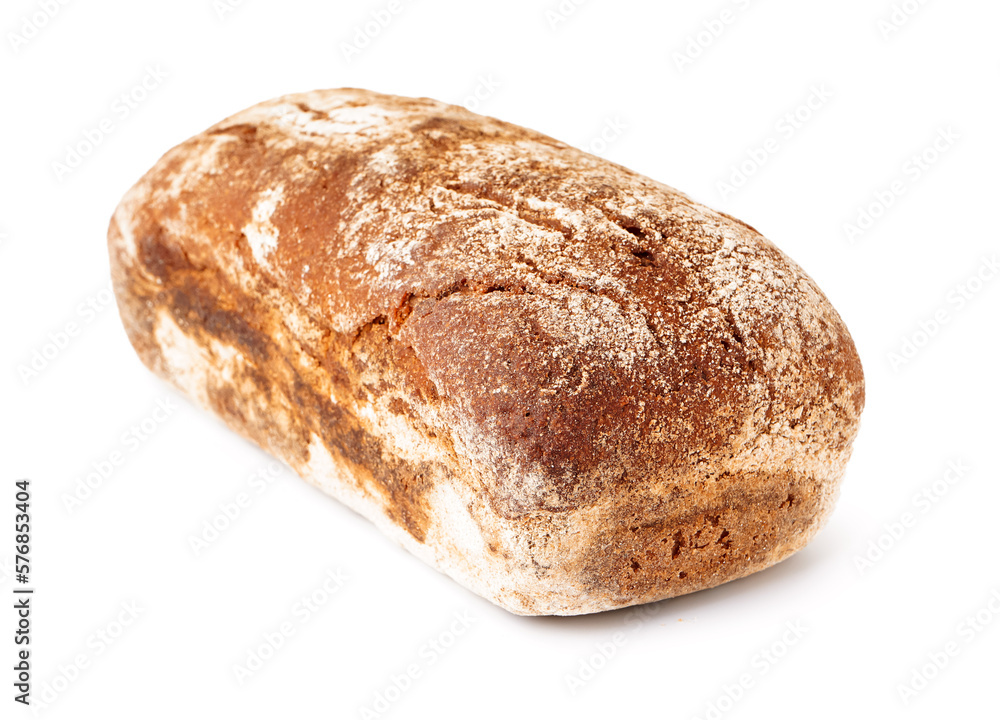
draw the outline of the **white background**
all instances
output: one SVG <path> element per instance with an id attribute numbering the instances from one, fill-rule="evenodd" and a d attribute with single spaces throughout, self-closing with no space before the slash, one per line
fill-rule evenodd
<path id="1" fill-rule="evenodd" d="M 33 691 L 51 718 L 216 717 L 362 718 L 380 693 L 394 699 L 384 717 L 443 717 L 892 718 L 999 717 L 996 683 L 1000 655 L 1000 572 L 996 551 L 999 279 L 982 264 L 1000 252 L 996 215 L 1000 134 L 998 4 L 984 0 L 908 2 L 894 26 L 892 1 L 610 2 L 552 3 L 399 0 L 399 12 L 348 62 L 342 50 L 387 3 L 246 0 L 225 14 L 210 0 L 151 3 L 102 0 L 60 3 L 50 20 L 39 2 L 8 0 L 1 11 L 0 301 L 1 471 L 2 717 L 28 717 L 13 697 L 12 531 L 15 478 L 32 478 Z M 148 373 L 132 352 L 107 293 L 106 227 L 120 196 L 166 149 L 247 105 L 288 92 L 343 85 L 463 103 L 600 153 L 753 224 L 804 267 L 826 292 L 852 330 L 866 369 L 868 402 L 838 509 L 810 547 L 775 568 L 725 586 L 657 604 L 644 616 L 627 610 L 577 618 L 518 618 L 473 595 L 384 539 L 366 522 L 282 469 L 259 493 L 249 479 L 271 461 Z M 233 670 L 286 620 L 295 632 L 241 685 Z M 189 543 L 242 492 L 251 504 L 198 556 Z M 898 179 L 902 192 L 859 237 L 844 229 Z M 775 142 L 741 189 L 725 193 L 719 184 L 771 137 Z M 296 604 L 338 569 L 349 579 L 306 618 Z M 907 703 L 899 691 L 950 642 L 955 653 Z M 66 507 L 78 483 L 114 454 L 121 460 L 83 503 Z M 68 173 L 54 166 L 107 118 L 101 144 Z M 815 87 L 832 94 L 792 133 L 783 118 L 809 99 Z M 118 99 L 143 81 L 148 66 L 167 75 L 126 113 Z M 442 654 L 424 644 L 448 634 L 458 612 L 472 623 Z M 421 676 L 397 693 L 393 680 L 415 662 Z M 727 9 L 721 32 L 689 42 Z M 71 322 L 76 331 L 63 348 L 50 347 Z M 571 689 L 585 664 L 602 666 Z M 177 408 L 151 421 L 158 402 Z M 907 512 L 914 522 L 889 535 Z M 923 170 L 911 159 L 927 152 Z"/>

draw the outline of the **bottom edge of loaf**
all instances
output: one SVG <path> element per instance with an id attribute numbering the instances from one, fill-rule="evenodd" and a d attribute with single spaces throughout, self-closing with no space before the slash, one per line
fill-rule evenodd
<path id="1" fill-rule="evenodd" d="M 420 542 L 398 524 L 375 503 L 366 501 L 358 495 L 344 492 L 345 475 L 351 473 L 317 441 L 310 448 L 310 462 L 304 467 L 294 468 L 300 477 L 371 522 L 384 535 L 415 556 L 475 594 L 516 615 L 523 616 L 577 616 L 624 609 L 683 596 L 717 587 L 752 575 L 779 564 L 804 548 L 829 519 L 832 502 L 819 514 L 812 515 L 808 523 L 769 546 L 753 559 L 719 564 L 714 572 L 687 582 L 665 583 L 632 595 L 609 577 L 595 580 L 592 575 L 577 569 L 562 576 L 538 577 L 531 572 L 515 576 L 486 570 L 473 559 L 450 552 L 441 552 L 433 533 Z M 438 528 L 452 528 L 468 520 L 463 513 L 454 511 L 461 503 L 448 502 L 430 506 L 436 517 Z"/>
<path id="2" fill-rule="evenodd" d="M 130 337 L 145 364 L 232 428 L 291 466 L 301 477 L 372 522 L 381 532 L 420 559 L 478 595 L 515 614 L 527 616 L 589 614 L 653 602 L 717 586 L 770 567 L 805 546 L 826 519 L 832 507 L 837 481 L 829 477 L 819 481 L 785 475 L 780 482 L 765 478 L 757 482 L 758 494 L 732 497 L 724 504 L 694 508 L 682 517 L 647 518 L 642 531 L 653 527 L 655 538 L 622 526 L 614 507 L 607 505 L 559 513 L 536 513 L 534 519 L 497 517 L 484 528 L 482 511 L 474 518 L 470 509 L 485 502 L 471 482 L 435 483 L 424 499 L 424 510 L 432 520 L 419 537 L 404 525 L 386 498 L 372 492 L 371 472 L 332 450 L 314 433 L 305 447 L 291 446 L 279 426 L 248 422 L 246 418 L 292 416 L 305 412 L 279 387 L 263 396 L 233 392 L 234 363 L 248 363 L 241 348 L 213 336 L 208 344 L 197 326 L 182 329 L 167 306 L 154 307 L 137 298 L 131 309 L 126 298 L 122 317 L 143 314 L 145 323 L 125 323 Z M 539 522 L 556 538 L 543 556 L 528 552 Z M 213 399 L 225 388 L 226 412 Z M 793 504 L 793 494 L 784 491 L 792 486 L 799 499 Z"/>

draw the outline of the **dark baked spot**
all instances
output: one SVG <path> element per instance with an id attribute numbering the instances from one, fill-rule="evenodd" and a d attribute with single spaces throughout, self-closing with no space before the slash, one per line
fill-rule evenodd
<path id="1" fill-rule="evenodd" d="M 222 417 L 244 425 L 247 423 L 247 418 L 242 408 L 243 403 L 243 399 L 239 397 L 235 389 L 229 386 L 213 388 L 209 391 L 210 400 L 215 411 Z"/>
<path id="2" fill-rule="evenodd" d="M 247 297 L 236 306 L 243 305 L 239 310 L 221 305 L 218 283 L 215 288 L 210 289 L 199 283 L 195 276 L 189 275 L 170 287 L 168 304 L 180 327 L 191 332 L 201 327 L 209 335 L 217 338 L 225 343 L 235 345 L 256 362 L 262 365 L 267 363 L 273 349 L 273 342 L 269 336 L 251 325 L 245 318 L 252 316 L 251 302 Z"/>
<path id="3" fill-rule="evenodd" d="M 634 249 L 630 251 L 632 255 L 639 260 L 640 264 L 646 267 L 652 267 L 656 265 L 654 254 L 648 250 L 640 249 Z"/>
<path id="4" fill-rule="evenodd" d="M 388 404 L 388 409 L 395 414 L 401 416 L 408 417 L 412 419 L 416 417 L 411 406 L 397 397 L 393 397 Z"/>
<path id="5" fill-rule="evenodd" d="M 680 554 L 681 550 L 686 543 L 685 537 L 681 531 L 676 531 L 673 536 L 673 540 L 671 550 L 671 558 L 676 559 Z M 666 537 L 661 541 L 666 543 Z"/>
<path id="6" fill-rule="evenodd" d="M 719 537 L 715 542 L 721 545 L 727 549 L 729 549 L 731 545 L 731 540 L 728 539 L 730 535 L 729 530 L 723 530 Z"/>
<path id="7" fill-rule="evenodd" d="M 208 135 L 218 135 L 223 134 L 235 136 L 248 144 L 257 140 L 258 126 L 251 124 L 237 124 L 223 127 L 209 131 Z"/>
<path id="8" fill-rule="evenodd" d="M 457 148 L 463 141 L 474 141 L 481 140 L 484 132 L 456 119 L 442 116 L 435 116 L 423 120 L 411 126 L 410 131 L 413 135 L 431 155 Z"/>
<path id="9" fill-rule="evenodd" d="M 137 242 L 137 249 L 140 261 L 150 274 L 162 280 L 166 279 L 173 273 L 179 270 L 190 270 L 193 266 L 178 243 L 169 241 L 165 232 L 161 226 L 155 224 L 148 232 L 141 235 Z"/>

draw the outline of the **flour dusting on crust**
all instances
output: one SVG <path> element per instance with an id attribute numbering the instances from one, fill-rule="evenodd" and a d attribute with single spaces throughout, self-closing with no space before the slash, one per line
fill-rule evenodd
<path id="1" fill-rule="evenodd" d="M 656 600 L 715 585 L 769 566 L 802 547 L 823 523 L 833 506 L 864 402 L 864 379 L 852 340 L 839 316 L 807 274 L 750 226 L 695 202 L 681 192 L 536 132 L 439 102 L 347 89 L 287 95 L 238 113 L 168 152 L 122 201 L 109 233 L 115 289 L 129 336 L 144 361 L 232 425 L 362 514 L 421 558 L 503 607 L 522 614 L 577 614 Z"/>

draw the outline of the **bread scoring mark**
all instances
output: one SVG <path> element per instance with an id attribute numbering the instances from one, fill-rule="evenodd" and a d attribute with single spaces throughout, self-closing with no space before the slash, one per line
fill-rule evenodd
<path id="1" fill-rule="evenodd" d="M 256 262 L 263 267 L 271 269 L 270 256 L 278 247 L 279 233 L 278 229 L 272 224 L 271 219 L 284 195 L 284 185 L 279 186 L 262 191 L 252 211 L 252 221 L 246 224 L 242 229 Z"/>

